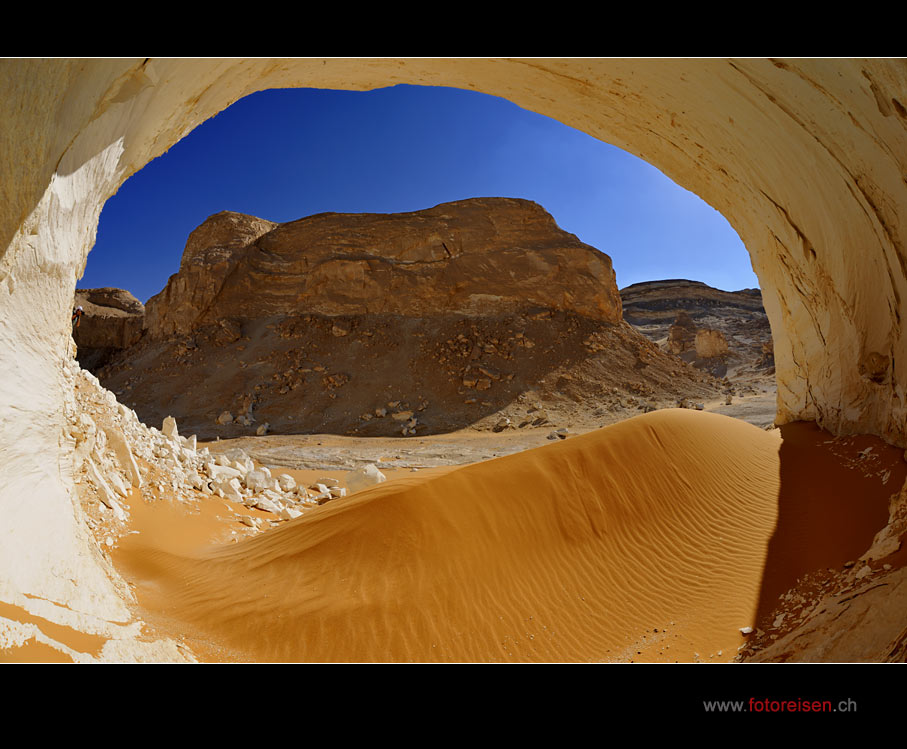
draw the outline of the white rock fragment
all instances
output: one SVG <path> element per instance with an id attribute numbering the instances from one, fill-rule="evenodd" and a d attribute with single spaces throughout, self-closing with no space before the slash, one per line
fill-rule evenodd
<path id="1" fill-rule="evenodd" d="M 373 464 L 368 464 L 348 473 L 346 479 L 346 484 L 349 495 L 361 490 L 378 484 L 386 481 L 386 476 Z M 321 491 L 328 491 L 326 487 Z"/>
<path id="2" fill-rule="evenodd" d="M 142 488 L 143 482 L 138 466 L 122 432 L 114 427 L 106 429 L 108 441 L 122 469 L 134 488 Z"/>
<path id="3" fill-rule="evenodd" d="M 280 514 L 281 509 L 275 502 L 265 497 L 256 498 L 254 506 L 259 509 L 275 514 Z"/>
<path id="4" fill-rule="evenodd" d="M 745 626 L 747 627 L 740 628 L 740 630 L 741 634 L 745 635 L 749 635 L 753 632 L 753 628 L 750 626 Z"/>
<path id="5" fill-rule="evenodd" d="M 291 520 L 301 516 L 303 513 L 293 508 L 288 507 L 280 509 L 279 515 L 282 519 L 287 520 Z"/>
<path id="6" fill-rule="evenodd" d="M 221 479 L 222 477 L 231 478 L 240 478 L 243 476 L 242 472 L 233 467 L 221 465 L 208 465 L 208 475 L 213 479 Z"/>
<path id="7" fill-rule="evenodd" d="M 116 499 L 113 492 L 99 471 L 91 457 L 87 459 L 89 475 L 92 481 L 98 489 L 98 493 L 99 497 L 104 504 L 114 512 L 115 517 L 119 520 L 125 520 L 126 516 Z"/>
<path id="8" fill-rule="evenodd" d="M 276 485 L 271 476 L 262 469 L 256 469 L 245 474 L 244 481 L 245 486 L 254 492 L 259 492 L 264 490 L 273 488 L 273 485 Z"/>
<path id="9" fill-rule="evenodd" d="M 241 486 L 237 478 L 224 478 L 216 483 L 216 488 L 221 492 L 223 497 L 234 502 L 243 503 L 243 496 L 241 490 Z"/>
<path id="10" fill-rule="evenodd" d="M 178 446 L 180 446 L 180 438 L 178 432 L 176 420 L 171 416 L 168 415 L 163 421 L 162 430 L 163 435 L 173 442 Z"/>
<path id="11" fill-rule="evenodd" d="M 294 478 L 288 474 L 284 473 L 277 476 L 277 482 L 281 491 L 286 492 L 291 492 L 296 488 L 297 484 Z"/>

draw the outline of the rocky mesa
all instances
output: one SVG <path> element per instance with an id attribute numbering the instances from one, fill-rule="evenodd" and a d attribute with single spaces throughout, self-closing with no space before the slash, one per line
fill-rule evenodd
<path id="1" fill-rule="evenodd" d="M 178 273 L 172 276 L 163 292 L 149 301 L 146 326 L 151 337 L 163 338 L 229 319 L 253 319 L 304 312 L 333 316 L 371 314 L 418 316 L 446 314 L 476 315 L 495 314 L 535 306 L 617 323 L 621 318 L 621 306 L 610 258 L 561 229 L 542 207 L 525 199 L 481 198 L 443 204 L 424 211 L 399 214 L 319 214 L 280 225 L 234 212 L 222 212 L 211 217 L 190 234 Z"/>
<path id="2" fill-rule="evenodd" d="M 658 349 L 624 322 L 610 257 L 560 229 L 543 207 L 525 200 L 480 197 L 404 214 L 320 214 L 281 225 L 229 211 L 212 216 L 189 235 L 178 274 L 146 306 L 144 336 L 97 371 L 98 377 L 149 424 L 171 415 L 201 438 L 232 437 L 269 432 L 326 432 L 365 436 L 410 436 L 448 431 L 471 425 L 492 429 L 528 424 L 565 426 L 584 420 L 594 427 L 686 398 L 702 399 L 719 392 L 717 382 Z"/>

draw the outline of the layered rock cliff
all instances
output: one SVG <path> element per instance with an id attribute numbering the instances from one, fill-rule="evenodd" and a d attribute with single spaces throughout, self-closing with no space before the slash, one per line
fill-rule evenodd
<path id="1" fill-rule="evenodd" d="M 731 292 L 713 288 L 701 282 L 679 279 L 670 279 L 633 284 L 620 291 L 625 319 L 644 335 L 670 352 L 721 377 L 727 376 L 736 383 L 752 385 L 758 382 L 774 389 L 774 359 L 769 355 L 773 349 L 772 333 L 759 288 Z"/>
<path id="2" fill-rule="evenodd" d="M 443 204 L 427 210 L 402 214 L 322 214 L 279 225 L 233 212 L 224 212 L 209 218 L 189 236 L 179 272 L 170 279 L 165 289 L 148 302 L 147 327 L 151 337 L 161 339 L 226 319 L 256 319 L 283 314 L 310 313 L 328 315 L 384 314 L 417 317 L 446 314 L 478 315 L 499 314 L 535 307 L 573 313 L 614 323 L 621 320 L 621 306 L 610 258 L 561 229 L 544 209 L 531 201 L 501 198 L 481 198 Z"/>

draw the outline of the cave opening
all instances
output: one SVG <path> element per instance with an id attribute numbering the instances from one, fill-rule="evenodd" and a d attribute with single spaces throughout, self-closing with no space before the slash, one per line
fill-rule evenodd
<path id="1" fill-rule="evenodd" d="M 437 434 L 471 426 L 499 431 L 522 426 L 593 427 L 660 407 L 713 405 L 733 412 L 740 399 L 758 401 L 762 410 L 744 417 L 770 424 L 774 411 L 770 330 L 747 251 L 723 216 L 647 163 L 615 147 L 497 97 L 447 87 L 399 86 L 366 92 L 280 88 L 251 94 L 201 125 L 127 181 L 105 206 L 77 299 L 88 312 L 75 331 L 79 360 L 151 425 L 171 415 L 202 439 L 248 436 L 262 428 L 271 433 L 332 433 L 367 436 Z M 622 297 L 594 305 L 537 293 L 557 274 L 559 294 L 595 297 L 618 289 L 590 290 L 588 280 L 542 258 L 558 240 L 576 251 L 584 244 L 610 256 Z M 361 279 L 388 277 L 376 256 L 403 252 L 402 263 L 458 259 L 466 242 L 491 256 L 503 250 L 522 250 L 500 264 L 477 261 L 428 281 L 428 296 L 409 278 L 368 284 Z M 346 248 L 348 267 L 317 280 L 340 298 L 357 286 L 348 305 L 312 293 L 299 271 L 307 244 L 333 243 Z M 454 284 L 468 284 L 470 300 L 528 294 L 525 305 L 465 302 L 431 311 L 431 294 L 447 294 Z M 495 239 L 474 226 L 494 222 L 531 225 L 526 232 Z M 508 199 L 451 217 L 437 207 L 500 197 Z M 615 334 L 603 307 L 621 305 L 630 327 Z M 394 230 L 379 219 L 394 214 L 420 215 L 416 222 Z M 535 276 L 507 287 L 528 259 L 542 264 Z M 239 264 L 224 256 L 255 246 L 256 258 Z M 276 284 L 283 298 L 260 304 L 254 298 Z M 413 426 L 387 419 L 384 413 L 412 413 Z M 157 326 L 169 340 L 152 347 L 148 329 Z M 403 294 L 417 297 L 409 306 L 378 301 Z M 234 282 L 237 275 L 257 277 L 260 287 Z M 604 265 L 592 283 L 613 284 Z M 353 221 L 336 214 L 373 215 L 376 221 Z M 703 374 L 677 378 L 688 370 L 674 354 Z M 351 245 L 343 233 L 360 234 L 365 244 Z M 305 230 L 306 220 L 321 213 L 321 225 Z M 648 348 L 632 338 L 634 330 L 656 345 Z M 286 238 L 260 246 L 277 228 Z M 288 261 L 265 267 L 275 252 Z M 540 223 L 532 203 L 551 219 Z"/>

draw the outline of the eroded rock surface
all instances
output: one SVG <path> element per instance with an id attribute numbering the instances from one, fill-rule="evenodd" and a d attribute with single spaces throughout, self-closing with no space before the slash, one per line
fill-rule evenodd
<path id="1" fill-rule="evenodd" d="M 427 210 L 402 214 L 321 214 L 278 225 L 253 217 L 224 211 L 209 218 L 189 238 L 178 273 L 171 278 L 164 290 L 148 302 L 147 328 L 153 338 L 163 338 L 229 319 L 254 319 L 305 312 L 333 316 L 371 314 L 418 316 L 449 314 L 474 315 L 498 314 L 534 306 L 574 313 L 617 324 L 622 317 L 611 258 L 560 229 L 544 208 L 527 200 L 482 198 L 443 204 Z M 333 332 L 339 337 L 347 333 L 340 327 Z"/>

